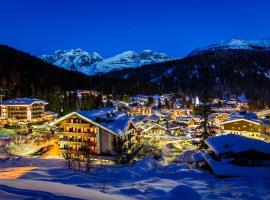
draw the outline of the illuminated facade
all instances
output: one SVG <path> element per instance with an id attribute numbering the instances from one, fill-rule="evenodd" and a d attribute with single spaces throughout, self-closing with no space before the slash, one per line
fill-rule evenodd
<path id="1" fill-rule="evenodd" d="M 16 121 L 31 122 L 36 120 L 38 121 L 43 119 L 45 111 L 45 107 L 48 103 L 45 101 L 37 99 L 22 98 L 18 98 L 16 99 L 8 100 L 1 102 L 0 103 L 0 118 L 3 120 L 11 120 Z"/>
<path id="2" fill-rule="evenodd" d="M 148 107 L 143 107 L 137 106 L 139 107 L 132 107 L 130 110 L 130 114 L 131 116 L 142 115 L 151 115 L 152 113 L 152 109 Z"/>
<path id="3" fill-rule="evenodd" d="M 134 124 L 132 123 L 127 114 L 111 109 L 106 109 L 76 112 L 71 113 L 55 121 L 52 125 L 58 127 L 59 144 L 60 154 L 64 157 L 68 155 L 82 160 L 89 159 L 103 161 L 113 161 L 116 155 L 123 151 L 125 151 L 132 148 L 133 144 L 136 144 L 136 132 Z"/>
<path id="4" fill-rule="evenodd" d="M 259 120 L 251 119 L 243 119 L 239 118 L 241 119 L 237 119 L 227 120 L 225 121 L 220 123 L 222 133 L 231 133 L 257 139 L 270 140 L 270 125 Z"/>

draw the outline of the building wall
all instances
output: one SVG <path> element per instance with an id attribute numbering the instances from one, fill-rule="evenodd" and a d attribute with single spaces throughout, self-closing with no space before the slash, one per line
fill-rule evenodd
<path id="1" fill-rule="evenodd" d="M 115 142 L 116 138 L 114 137 L 117 137 L 107 131 L 102 129 L 101 128 L 99 133 L 100 143 L 100 153 L 114 153 L 116 149 L 115 144 L 116 146 Z"/>
<path id="2" fill-rule="evenodd" d="M 57 125 L 60 129 L 59 134 L 59 143 L 60 153 L 71 153 L 72 155 L 76 155 L 82 159 L 86 158 L 85 157 L 85 152 L 92 155 L 101 155 L 106 154 L 108 156 L 116 151 L 117 137 L 109 132 L 89 122 L 87 122 L 76 115 L 74 115 L 64 120 Z"/>
<path id="3" fill-rule="evenodd" d="M 70 153 L 80 155 L 85 153 L 98 154 L 97 138 L 96 138 L 98 130 L 98 127 L 85 121 L 77 116 L 74 115 L 64 120 L 58 125 L 60 129 L 59 134 L 58 132 L 59 138 L 59 147 L 62 154 L 63 152 Z"/>
<path id="4" fill-rule="evenodd" d="M 160 140 L 162 137 L 166 135 L 166 130 L 163 129 L 159 127 L 154 127 L 150 129 L 145 132 L 143 130 L 142 134 L 143 138 L 150 141 L 156 140 Z"/>
<path id="5" fill-rule="evenodd" d="M 240 131 L 243 132 L 243 131 L 247 132 L 260 133 L 260 125 L 259 125 L 249 122 L 242 120 L 243 121 L 238 121 L 224 124 L 222 125 L 224 130 Z"/>
<path id="6" fill-rule="evenodd" d="M 36 104 L 32 104 L 31 107 L 31 117 L 34 119 L 38 118 L 42 118 L 44 115 L 45 110 L 45 106 L 44 105 L 39 103 L 34 103 Z"/>
<path id="7" fill-rule="evenodd" d="M 258 139 L 264 139 L 262 133 L 261 125 L 260 124 L 256 124 L 243 120 L 240 121 L 232 122 L 224 124 L 221 125 L 221 128 L 224 133 L 232 133 L 240 135 L 247 137 Z"/>
<path id="8" fill-rule="evenodd" d="M 43 104 L 37 103 L 36 104 L 28 105 L 11 105 L 1 106 L 1 109 L 0 116 L 4 118 L 15 119 L 19 121 L 30 121 L 33 119 L 41 119 L 44 115 L 45 111 L 45 107 Z"/>
<path id="9" fill-rule="evenodd" d="M 133 116 L 140 115 L 151 115 L 152 113 L 152 109 L 147 107 L 133 107 L 135 108 L 131 108 L 130 114 Z"/>
<path id="10" fill-rule="evenodd" d="M 30 110 L 29 106 L 7 106 L 7 117 L 12 119 L 13 118 L 19 120 L 31 120 L 31 116 L 29 114 L 29 110 Z"/>

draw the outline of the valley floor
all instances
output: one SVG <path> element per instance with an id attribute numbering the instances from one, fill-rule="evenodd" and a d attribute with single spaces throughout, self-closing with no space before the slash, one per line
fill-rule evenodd
<path id="1" fill-rule="evenodd" d="M 160 164 L 152 158 L 146 158 L 134 164 L 117 166 L 94 166 L 89 173 L 78 172 L 68 169 L 63 160 L 43 159 L 35 159 L 29 160 L 19 157 L 8 160 L 0 160 L 0 194 L 1 200 L 10 199 L 56 199 L 60 200 L 65 199 L 165 199 L 181 199 L 185 200 L 202 199 L 224 199 L 228 200 L 233 199 L 254 199 L 258 200 L 263 199 L 270 199 L 270 181 L 269 177 L 253 177 L 233 178 L 219 179 L 207 172 L 193 169 L 184 164 L 171 164 L 164 166 Z"/>

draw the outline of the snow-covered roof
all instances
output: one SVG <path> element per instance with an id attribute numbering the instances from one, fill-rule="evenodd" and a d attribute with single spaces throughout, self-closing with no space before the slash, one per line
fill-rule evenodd
<path id="1" fill-rule="evenodd" d="M 188 116 L 184 116 L 182 117 L 178 117 L 177 116 L 176 121 L 180 123 L 185 123 L 186 124 L 190 123 L 190 122 L 192 119 L 192 117 Z"/>
<path id="2" fill-rule="evenodd" d="M 237 113 L 232 113 L 229 118 L 222 122 L 221 124 L 224 124 L 233 122 L 242 120 L 257 124 L 260 124 L 262 121 L 259 119 L 258 118 L 256 114 L 254 113 L 241 113 L 243 114 Z"/>
<path id="3" fill-rule="evenodd" d="M 34 103 L 41 103 L 45 105 L 49 103 L 47 102 L 46 101 L 34 98 L 17 98 L 15 99 L 7 100 L 0 102 L 0 105 L 30 105 Z"/>
<path id="4" fill-rule="evenodd" d="M 97 110 L 82 111 L 74 112 L 60 118 L 51 125 L 53 125 L 57 124 L 63 120 L 73 115 L 77 115 L 81 117 L 85 120 L 98 126 L 118 136 L 120 136 L 125 133 L 126 128 L 128 127 L 130 123 L 133 123 L 130 117 L 125 113 L 120 111 L 113 108 L 105 108 Z"/>
<path id="5" fill-rule="evenodd" d="M 208 146 L 218 155 L 223 154 L 229 152 L 237 153 L 244 152 L 252 150 L 265 153 L 270 154 L 270 144 L 266 142 L 242 136 L 233 134 L 229 134 L 225 135 L 222 135 L 214 137 L 209 138 L 205 141 Z"/>
<path id="6" fill-rule="evenodd" d="M 177 124 L 169 124 L 168 127 L 169 130 L 178 129 L 182 127 Z"/>
<path id="7" fill-rule="evenodd" d="M 144 125 L 139 128 L 141 128 L 143 133 L 144 133 L 152 129 L 153 128 L 157 127 L 164 130 L 167 130 L 167 128 L 159 124 L 155 123 L 144 123 L 146 124 L 142 124 Z"/>
<path id="8" fill-rule="evenodd" d="M 200 150 L 199 152 L 192 154 L 192 158 L 194 162 L 200 162 L 204 160 L 203 156 L 202 155 Z"/>
<path id="9" fill-rule="evenodd" d="M 142 121 L 148 116 L 144 115 L 136 115 L 138 116 L 133 116 L 132 118 L 132 122 L 136 124 L 140 122 L 144 122 Z"/>
<path id="10" fill-rule="evenodd" d="M 156 122 L 160 120 L 161 119 L 160 116 L 154 114 L 149 116 L 148 116 L 143 120 L 146 121 L 151 121 Z"/>

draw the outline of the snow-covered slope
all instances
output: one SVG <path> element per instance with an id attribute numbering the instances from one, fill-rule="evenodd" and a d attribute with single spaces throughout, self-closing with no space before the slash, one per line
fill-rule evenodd
<path id="1" fill-rule="evenodd" d="M 127 51 L 112 57 L 104 59 L 97 53 L 89 53 L 81 49 L 70 50 L 60 50 L 56 51 L 51 55 L 42 55 L 40 58 L 44 61 L 69 70 L 78 71 L 82 72 L 88 75 L 94 75 L 100 73 L 105 73 L 109 72 L 113 70 L 119 70 L 125 68 L 135 68 L 145 64 L 156 63 L 172 59 L 166 55 L 167 54 L 154 52 L 150 50 L 145 50 L 141 52 Z"/>
<path id="2" fill-rule="evenodd" d="M 191 52 L 189 55 L 197 55 L 206 51 L 227 50 L 225 49 L 236 49 L 255 50 L 269 50 L 270 52 L 270 39 L 256 40 L 247 40 L 235 39 L 231 39 L 233 40 L 226 41 L 222 41 L 216 44 L 215 44 L 201 48 L 198 48 Z"/>
<path id="3" fill-rule="evenodd" d="M 134 164 L 128 165 L 106 166 L 97 166 L 93 165 L 89 173 L 85 173 L 71 170 L 66 167 L 64 161 L 60 160 L 42 159 L 32 159 L 30 160 L 22 158 L 13 158 L 11 159 L 0 160 L 0 199 L 4 200 L 47 199 L 67 200 L 82 199 L 95 199 L 99 200 L 112 199 L 137 199 L 146 200 L 150 199 L 159 200 L 207 200 L 211 199 L 224 200 L 269 200 L 270 182 L 269 176 L 260 176 L 234 177 L 225 179 L 217 178 L 206 171 L 191 169 L 185 163 L 171 164 L 167 166 L 162 166 L 158 162 L 151 158 L 145 158 Z M 22 175 L 15 179 L 11 176 L 12 174 Z M 33 167 L 25 167 L 26 163 L 31 163 Z M 21 174 L 22 169 L 30 171 Z M 4 177 L 3 174 L 10 175 Z"/>

